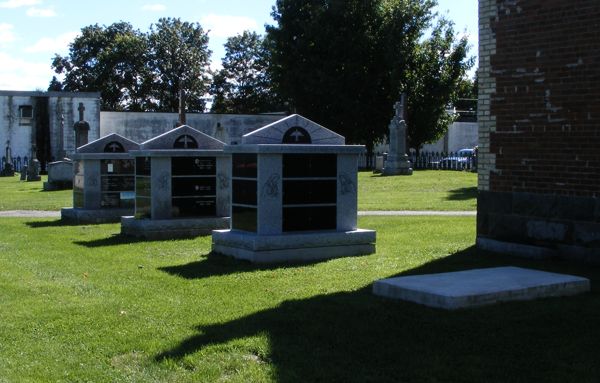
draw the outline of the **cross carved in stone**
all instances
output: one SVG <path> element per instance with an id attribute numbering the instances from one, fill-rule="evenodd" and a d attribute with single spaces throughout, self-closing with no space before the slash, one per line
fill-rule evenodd
<path id="1" fill-rule="evenodd" d="M 84 114 L 85 108 L 83 104 L 80 101 L 78 109 L 79 113 L 79 121 L 84 121 Z"/>

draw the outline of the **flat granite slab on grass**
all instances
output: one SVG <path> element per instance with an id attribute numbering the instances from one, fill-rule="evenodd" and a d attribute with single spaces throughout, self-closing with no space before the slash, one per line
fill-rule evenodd
<path id="1" fill-rule="evenodd" d="M 409 301 L 432 307 L 451 310 L 491 304 L 503 301 L 522 300 L 528 300 L 545 297 L 569 296 L 590 291 L 590 281 L 585 278 L 569 275 L 546 272 L 516 267 L 497 267 L 435 274 L 417 275 L 384 279 L 375 282 L 373 286 L 373 294 L 385 297 Z"/>

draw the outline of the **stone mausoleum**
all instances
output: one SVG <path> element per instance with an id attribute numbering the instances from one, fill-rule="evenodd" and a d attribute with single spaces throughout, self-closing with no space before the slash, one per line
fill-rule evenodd
<path id="1" fill-rule="evenodd" d="M 121 230 L 123 234 L 144 237 L 150 239 L 161 239 L 193 236 L 210 233 L 214 229 L 229 227 L 229 211 L 230 156 L 223 153 L 224 143 L 186 125 L 184 125 L 160 135 L 141 144 L 139 150 L 130 152 L 135 160 L 135 215 L 121 218 Z"/>
<path id="2" fill-rule="evenodd" d="M 364 146 L 346 145 L 343 137 L 299 115 L 292 115 L 243 136 L 241 145 L 227 145 L 224 151 L 231 155 L 232 166 L 231 181 L 231 228 L 226 230 L 214 230 L 212 239 L 214 252 L 256 262 L 271 262 L 302 261 L 374 253 L 376 231 L 357 229 L 357 183 L 358 155 L 364 151 Z"/>
<path id="3" fill-rule="evenodd" d="M 477 221 L 477 243 L 479 248 L 534 257 L 555 256 L 600 263 L 600 58 L 600 41 L 597 22 L 600 18 L 600 3 L 596 0 L 535 0 L 521 1 L 479 0 L 479 101 L 478 110 L 479 132 L 479 189 Z"/>
<path id="4" fill-rule="evenodd" d="M 62 208 L 61 213 L 61 219 L 78 223 L 118 222 L 123 215 L 129 215 L 133 213 L 135 192 L 134 181 L 134 160 L 129 154 L 129 150 L 135 150 L 139 149 L 139 144 L 117 134 L 110 134 L 78 148 L 77 153 L 72 155 L 73 163 L 73 208 Z"/>
<path id="5" fill-rule="evenodd" d="M 74 128 L 78 122 L 86 120 L 87 126 L 86 136 L 89 141 L 100 138 L 100 93 L 92 92 L 51 92 L 29 91 L 14 91 L 0 90 L 0 143 L 3 149 L 8 141 L 13 158 L 22 160 L 31 158 L 32 148 L 36 148 L 34 154 L 40 162 L 42 170 L 46 170 L 46 164 L 75 153 L 77 147 L 83 145 L 76 142 L 76 132 Z"/>

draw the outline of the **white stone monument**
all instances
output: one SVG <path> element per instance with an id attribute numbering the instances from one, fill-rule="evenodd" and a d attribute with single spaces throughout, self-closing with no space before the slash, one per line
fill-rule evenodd
<path id="1" fill-rule="evenodd" d="M 389 126 L 389 150 L 383 171 L 383 175 L 412 175 L 413 170 L 407 154 L 406 141 L 406 124 L 405 120 L 406 100 L 404 92 L 401 96 L 401 100 L 394 105 L 395 115 L 392 119 Z"/>
<path id="2" fill-rule="evenodd" d="M 230 230 L 213 230 L 212 247 L 214 252 L 259 263 L 271 263 L 291 261 L 305 261 L 355 255 L 372 254 L 375 250 L 376 231 L 357 228 L 357 183 L 358 155 L 365 151 L 364 146 L 346 145 L 343 137 L 299 115 L 292 115 L 243 136 L 241 145 L 227 145 L 224 150 L 232 155 L 232 179 L 231 224 Z"/>

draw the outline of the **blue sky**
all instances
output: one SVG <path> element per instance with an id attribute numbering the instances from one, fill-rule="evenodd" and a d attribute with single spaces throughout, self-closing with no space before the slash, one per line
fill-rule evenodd
<path id="1" fill-rule="evenodd" d="M 57 0 L 0 0 L 0 90 L 45 90 L 53 74 L 50 64 L 55 52 L 64 55 L 68 53 L 68 45 L 83 27 L 93 24 L 108 25 L 121 20 L 129 22 L 136 28 L 145 31 L 161 17 L 178 17 L 185 21 L 198 22 L 209 32 L 213 66 L 217 66 L 224 53 L 223 45 L 227 38 L 248 29 L 264 34 L 264 25 L 273 23 L 270 13 L 275 0 L 114 0 L 92 1 Z M 477 0 L 439 0 L 438 12 L 454 21 L 456 30 L 460 35 L 467 34 L 472 45 L 471 55 L 477 55 Z"/>

